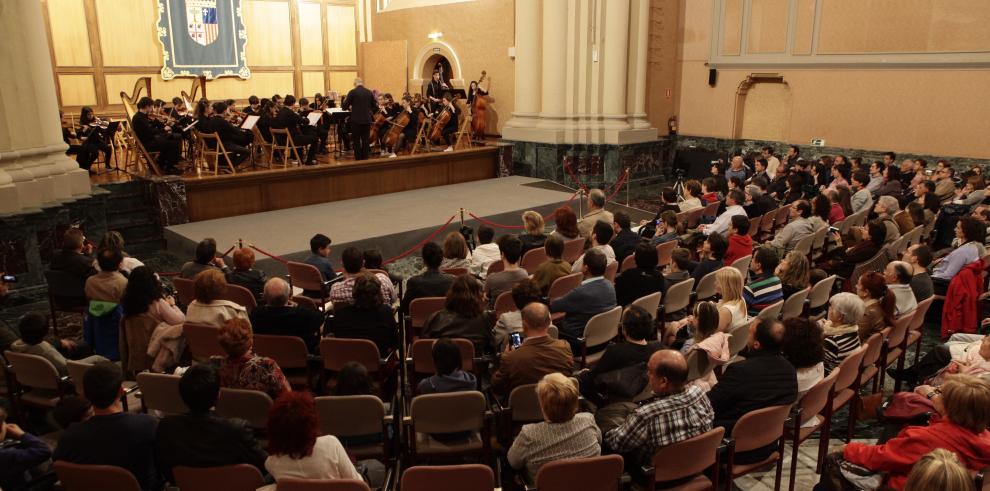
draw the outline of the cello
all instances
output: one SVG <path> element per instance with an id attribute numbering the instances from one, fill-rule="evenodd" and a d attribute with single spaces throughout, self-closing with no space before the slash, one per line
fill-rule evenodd
<path id="1" fill-rule="evenodd" d="M 487 73 L 483 70 L 473 94 L 471 130 L 475 138 L 479 139 L 483 139 L 487 125 L 487 109 L 488 103 L 486 90 L 482 95 L 481 83 L 485 80 Z"/>
<path id="2" fill-rule="evenodd" d="M 379 110 L 379 111 L 375 113 L 373 121 L 370 132 L 369 141 L 372 142 L 376 142 L 378 139 L 378 135 L 382 126 L 383 126 L 386 121 L 386 115 L 383 110 Z"/>
<path id="3" fill-rule="evenodd" d="M 440 113 L 434 120 L 429 137 L 430 141 L 435 143 L 440 142 L 443 138 L 443 130 L 453 115 L 447 106 L 445 106 Z"/>
<path id="4" fill-rule="evenodd" d="M 385 147 L 392 148 L 397 144 L 399 136 L 401 135 L 404 129 L 412 120 L 410 112 L 403 110 L 396 118 L 385 137 L 384 144 Z"/>

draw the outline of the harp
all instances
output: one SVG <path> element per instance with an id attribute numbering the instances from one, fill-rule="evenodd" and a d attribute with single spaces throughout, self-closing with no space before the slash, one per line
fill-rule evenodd
<path id="1" fill-rule="evenodd" d="M 205 97 L 206 92 L 205 81 L 205 77 L 197 77 L 193 79 L 191 87 L 188 93 L 184 90 L 180 92 L 181 97 L 188 111 L 191 112 L 194 110 L 194 105 L 197 100 L 197 96 L 200 96 L 199 92 L 202 92 L 201 97 Z"/>
<path id="2" fill-rule="evenodd" d="M 121 91 L 120 94 L 127 116 L 128 120 L 132 119 L 137 110 L 136 107 L 137 103 L 141 96 L 141 92 L 143 88 L 149 98 L 151 95 L 151 77 L 141 77 L 136 82 L 131 95 L 128 95 L 125 91 Z"/>

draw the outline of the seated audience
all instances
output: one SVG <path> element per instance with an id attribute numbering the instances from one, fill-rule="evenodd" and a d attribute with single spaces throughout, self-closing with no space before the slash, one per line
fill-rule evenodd
<path id="1" fill-rule="evenodd" d="M 665 289 L 664 293 L 666 293 L 666 288 L 691 278 L 691 269 L 697 265 L 691 260 L 690 251 L 687 249 L 678 247 L 673 250 L 671 254 L 671 262 L 664 271 L 665 285 Z"/>
<path id="2" fill-rule="evenodd" d="M 785 329 L 781 347 L 784 358 L 794 366 L 797 372 L 798 398 L 802 395 L 825 377 L 824 360 L 824 332 L 820 326 L 806 317 L 794 317 L 783 320 L 783 324 Z"/>
<path id="3" fill-rule="evenodd" d="M 523 213 L 522 217 L 525 233 L 518 236 L 522 244 L 521 256 L 530 250 L 542 247 L 547 237 L 545 233 L 545 225 L 543 217 L 539 213 L 530 210 Z"/>
<path id="4" fill-rule="evenodd" d="M 563 296 L 553 300 L 550 304 L 550 311 L 554 313 L 560 312 L 566 314 L 559 329 L 561 338 L 569 341 L 577 354 L 579 349 L 576 340 L 583 336 L 585 326 L 589 319 L 595 315 L 610 310 L 616 306 L 616 297 L 614 285 L 603 277 L 606 269 L 606 255 L 598 249 L 590 249 L 585 253 L 582 271 L 584 279 L 580 285 Z"/>
<path id="5" fill-rule="evenodd" d="M 767 192 L 767 181 L 763 178 L 754 178 L 751 184 L 745 187 L 746 192 L 750 197 L 758 217 L 777 209 L 777 203 Z"/>
<path id="6" fill-rule="evenodd" d="M 768 244 L 781 251 L 789 251 L 793 249 L 801 239 L 814 234 L 816 230 L 815 223 L 810 218 L 812 215 L 812 209 L 808 201 L 802 200 L 795 201 L 789 211 L 789 221 L 782 230 L 777 231 L 774 237 Z"/>
<path id="7" fill-rule="evenodd" d="M 485 281 L 485 290 L 490 306 L 493 306 L 499 295 L 512 289 L 513 284 L 528 278 L 526 270 L 519 267 L 519 261 L 521 257 L 522 243 L 517 236 L 509 234 L 500 238 L 498 245 L 503 266 L 502 271 L 488 275 Z"/>
<path id="8" fill-rule="evenodd" d="M 35 468 L 47 462 L 53 453 L 46 442 L 25 431 L 18 424 L 6 422 L 8 415 L 6 409 L 0 407 L 0 463 L 0 488 L 9 490 L 32 489 L 29 485 L 33 479 L 31 471 Z"/>
<path id="9" fill-rule="evenodd" d="M 550 235 L 546 241 L 544 247 L 547 255 L 549 259 L 538 267 L 532 276 L 540 290 L 542 295 L 546 296 L 552 283 L 561 277 L 571 274 L 571 265 L 562 259 L 564 248 L 564 243 L 560 236 Z"/>
<path id="10" fill-rule="evenodd" d="M 715 414 L 712 425 L 725 427 L 727 437 L 731 436 L 735 424 L 739 418 L 751 411 L 779 405 L 790 405 L 797 400 L 797 379 L 796 370 L 780 353 L 785 331 L 783 324 L 775 320 L 756 320 L 751 324 L 747 358 L 739 362 L 728 365 L 719 381 L 707 395 Z M 777 449 L 775 443 L 765 447 L 737 454 L 735 462 L 740 464 L 760 462 Z"/>
<path id="11" fill-rule="evenodd" d="M 615 293 L 618 304 L 625 307 L 641 297 L 666 290 L 664 277 L 657 268 L 658 262 L 658 255 L 655 247 L 645 242 L 640 242 L 634 252 L 635 267 L 627 269 L 618 275 L 615 280 Z"/>
<path id="12" fill-rule="evenodd" d="M 809 219 L 812 223 L 812 228 L 816 231 L 831 224 L 830 219 L 832 207 L 832 203 L 827 194 L 819 194 L 812 199 L 811 200 L 812 213 Z M 824 191 L 828 194 L 829 191 Z"/>
<path id="13" fill-rule="evenodd" d="M 917 302 L 921 302 L 933 296 L 934 294 L 933 280 L 927 269 L 932 261 L 931 249 L 927 245 L 921 244 L 916 244 L 908 248 L 903 257 L 904 261 L 910 265 L 912 273 L 911 279 L 909 283 Z"/>
<path id="14" fill-rule="evenodd" d="M 883 196 L 900 197 L 903 193 L 903 183 L 900 181 L 901 175 L 900 169 L 893 165 L 888 165 L 882 170 L 883 176 L 882 183 L 874 196 Z"/>
<path id="15" fill-rule="evenodd" d="M 944 203 L 952 199 L 955 194 L 955 182 L 954 184 L 955 170 L 950 166 L 944 166 L 938 168 L 935 175 L 936 179 L 935 183 L 936 187 L 934 194 L 937 196 L 940 202 Z"/>
<path id="16" fill-rule="evenodd" d="M 927 453 L 936 448 L 948 450 L 958 456 L 969 472 L 976 472 L 990 465 L 990 433 L 986 430 L 990 421 L 990 384 L 968 375 L 954 375 L 938 391 L 926 386 L 919 386 L 916 391 L 932 400 L 936 412 L 928 426 L 907 426 L 895 437 L 881 444 L 873 445 L 857 442 L 846 444 L 839 453 L 828 456 L 822 475 L 827 475 L 829 467 L 837 465 L 840 458 L 847 462 L 861 466 L 876 473 L 882 473 L 883 484 L 893 489 L 904 489 L 912 466 Z"/>
<path id="17" fill-rule="evenodd" d="M 418 298 L 445 296 L 454 279 L 454 275 L 441 272 L 439 268 L 443 258 L 442 248 L 434 242 L 428 242 L 422 247 L 421 254 L 426 270 L 422 273 L 408 279 L 406 284 L 405 291 L 399 310 L 401 314 L 406 314 L 412 301 Z M 475 251 L 473 259 L 478 259 L 481 245 Z"/>
<path id="18" fill-rule="evenodd" d="M 982 176 L 975 175 L 970 175 L 964 182 L 962 189 L 957 191 L 952 203 L 973 207 L 983 202 L 985 198 L 985 182 Z"/>
<path id="19" fill-rule="evenodd" d="M 695 385 L 687 385 L 688 366 L 683 355 L 673 350 L 659 350 L 652 354 L 646 367 L 649 387 L 656 396 L 641 406 L 630 405 L 632 409 L 616 427 L 602 427 L 604 444 L 610 451 L 622 454 L 634 465 L 651 465 L 653 456 L 659 449 L 702 434 L 712 429 L 715 412 L 703 389 Z"/>
<path id="20" fill-rule="evenodd" d="M 77 278 L 82 282 L 92 275 L 96 273 L 95 262 L 91 255 L 93 251 L 93 245 L 87 241 L 82 231 L 78 228 L 72 227 L 65 232 L 62 239 L 62 247 L 53 253 L 49 266 L 52 271 L 60 271 Z"/>
<path id="21" fill-rule="evenodd" d="M 850 199 L 850 204 L 852 213 L 857 213 L 865 209 L 869 209 L 873 207 L 873 197 L 870 191 L 867 187 L 870 182 L 870 176 L 865 172 L 855 172 L 851 182 L 851 189 L 853 193 Z"/>
<path id="22" fill-rule="evenodd" d="M 837 242 L 831 259 L 822 265 L 823 269 L 831 274 L 835 274 L 844 278 L 850 278 L 855 266 L 872 258 L 878 254 L 884 247 L 887 230 L 885 225 L 880 220 L 872 220 L 859 229 L 861 233 L 861 239 L 853 245 L 848 247 L 843 247 L 842 238 L 838 232 L 833 233 L 832 238 Z"/>
<path id="23" fill-rule="evenodd" d="M 862 299 L 854 294 L 846 292 L 842 292 L 832 296 L 829 302 L 829 308 L 826 319 L 820 322 L 824 333 L 824 364 L 826 373 L 831 372 L 851 353 L 860 347 L 859 323 L 862 318 L 866 307 Z"/>
<path id="24" fill-rule="evenodd" d="M 359 395 L 376 395 L 377 393 L 373 380 L 367 369 L 362 363 L 351 361 L 343 365 L 336 375 L 336 383 L 331 390 L 332 395 L 338 396 Z"/>
<path id="25" fill-rule="evenodd" d="M 528 482 L 535 482 L 537 473 L 543 465 L 554 461 L 566 459 L 598 456 L 601 452 L 601 432 L 595 424 L 594 415 L 586 412 L 578 413 L 578 391 L 572 380 L 559 373 L 552 373 L 544 376 L 539 382 L 536 389 L 539 404 L 544 421 L 524 425 L 514 440 L 507 454 L 508 461 L 513 468 L 520 469 L 525 468 Z"/>
<path id="26" fill-rule="evenodd" d="M 712 234 L 705 239 L 699 252 L 699 262 L 694 267 L 690 274 L 695 280 L 694 288 L 697 288 L 699 282 L 708 274 L 718 270 L 725 266 L 724 259 L 728 246 L 726 239 L 718 234 Z"/>
<path id="27" fill-rule="evenodd" d="M 267 281 L 264 286 L 264 304 L 259 306 L 252 311 L 249 318 L 253 329 L 254 334 L 291 336 L 299 337 L 306 345 L 309 353 L 316 353 L 320 339 L 320 329 L 323 322 L 323 315 L 318 311 L 291 303 L 291 288 L 285 280 L 276 277 Z"/>
<path id="28" fill-rule="evenodd" d="M 628 213 L 620 211 L 614 214 L 614 235 L 609 242 L 609 246 L 613 249 L 617 261 L 620 265 L 624 259 L 632 253 L 641 240 L 640 235 L 631 230 L 631 223 Z"/>
<path id="29" fill-rule="evenodd" d="M 233 270 L 227 272 L 226 277 L 226 281 L 230 284 L 241 286 L 249 290 L 255 297 L 259 305 L 263 302 L 263 292 L 266 280 L 266 276 L 264 272 L 259 270 L 253 269 L 255 262 L 255 255 L 251 249 L 247 247 L 242 247 L 234 251 L 233 256 Z"/>
<path id="30" fill-rule="evenodd" d="M 747 305 L 743 295 L 744 288 L 742 275 L 736 268 L 724 267 L 715 272 L 715 292 L 720 298 L 717 305 L 719 309 L 719 331 L 728 332 L 747 324 Z"/>
<path id="31" fill-rule="evenodd" d="M 118 270 L 127 277 L 131 271 L 136 268 L 144 265 L 141 261 L 129 255 L 124 249 L 124 240 L 122 235 L 116 231 L 108 231 L 103 236 L 99 244 L 98 249 L 111 249 L 119 251 L 123 258 Z"/>
<path id="32" fill-rule="evenodd" d="M 856 294 L 863 300 L 865 308 L 862 319 L 858 322 L 860 343 L 865 343 L 873 334 L 881 331 L 886 327 L 894 325 L 896 318 L 896 298 L 881 274 L 874 272 L 870 272 L 860 276 L 856 286 Z"/>
<path id="33" fill-rule="evenodd" d="M 589 191 L 587 199 L 587 211 L 577 224 L 580 235 L 587 238 L 591 238 L 592 230 L 599 221 L 604 222 L 611 228 L 613 224 L 614 220 L 613 214 L 605 209 L 606 201 L 605 193 L 600 189 L 596 188 Z"/>
<path id="34" fill-rule="evenodd" d="M 581 272 L 585 256 L 589 250 L 597 250 L 604 254 L 607 264 L 616 261 L 616 256 L 613 249 L 609 244 L 613 236 L 613 225 L 603 222 L 594 224 L 591 234 L 591 248 L 585 251 L 585 255 L 583 255 L 576 260 L 572 266 L 571 273 Z"/>
<path id="35" fill-rule="evenodd" d="M 274 399 L 281 394 L 290 390 L 290 386 L 283 373 L 274 360 L 256 355 L 253 351 L 253 336 L 249 322 L 241 318 L 235 318 L 227 321 L 222 327 L 218 336 L 218 342 L 227 355 L 223 357 L 215 356 L 212 360 L 219 368 L 220 379 L 222 387 L 263 391 Z"/>
<path id="36" fill-rule="evenodd" d="M 464 236 L 459 232 L 454 231 L 447 234 L 443 243 L 443 253 L 444 259 L 441 265 L 441 269 L 456 268 L 463 268 L 467 269 L 471 267 L 471 254 Z"/>
<path id="37" fill-rule="evenodd" d="M 810 279 L 809 264 L 806 254 L 794 251 L 790 251 L 778 265 L 775 271 L 776 276 L 780 279 L 784 298 L 788 298 L 792 295 L 810 286 Z"/>
<path id="38" fill-rule="evenodd" d="M 63 432 L 54 451 L 53 460 L 88 465 L 110 465 L 124 468 L 134 476 L 143 490 L 159 489 L 160 482 L 154 461 L 154 446 L 158 420 L 151 415 L 123 412 L 121 400 L 123 396 L 123 376 L 119 367 L 110 362 L 100 362 L 86 371 L 82 384 L 84 397 L 93 405 L 93 415 L 85 421 L 73 424 Z"/>
<path id="39" fill-rule="evenodd" d="M 255 438 L 252 430 L 244 420 L 222 418 L 212 411 L 219 398 L 220 380 L 215 368 L 208 364 L 198 364 L 191 367 L 182 374 L 178 388 L 181 399 L 189 409 L 189 413 L 165 417 L 159 422 L 155 442 L 155 454 L 158 469 L 168 481 L 175 482 L 172 473 L 176 466 L 211 467 L 246 463 L 264 471 L 263 465 L 267 455 Z"/>
<path id="40" fill-rule="evenodd" d="M 471 275 L 462 275 L 455 278 L 447 295 L 444 309 L 433 314 L 426 320 L 422 333 L 422 337 L 435 339 L 440 337 L 463 338 L 471 340 L 478 355 L 491 352 L 494 340 L 493 329 L 495 321 L 493 312 L 487 309 L 487 305 L 482 284 Z"/>
<path id="41" fill-rule="evenodd" d="M 599 406 L 609 401 L 617 401 L 630 398 L 628 394 L 620 394 L 626 388 L 613 385 L 615 381 L 622 378 L 633 366 L 646 364 L 652 354 L 663 347 L 662 343 L 655 340 L 655 329 L 652 315 L 643 308 L 636 306 L 630 306 L 624 311 L 619 327 L 623 342 L 612 343 L 607 346 L 599 362 L 590 369 L 580 373 L 579 378 L 581 394 L 590 401 Z M 639 387 L 639 391 L 643 391 L 645 387 Z"/>
<path id="42" fill-rule="evenodd" d="M 753 241 L 749 234 L 750 222 L 749 218 L 741 215 L 732 216 L 728 241 L 728 247 L 722 263 L 728 266 L 739 259 L 753 254 Z"/>
<path id="43" fill-rule="evenodd" d="M 570 348 L 565 341 L 552 339 L 547 333 L 550 323 L 550 314 L 545 304 L 533 302 L 522 309 L 523 341 L 520 346 L 503 353 L 498 366 L 490 379 L 493 392 L 502 397 L 507 397 L 515 387 L 522 385 L 536 383 L 546 374 L 558 372 L 569 374 L 573 371 L 574 364 Z"/>
<path id="44" fill-rule="evenodd" d="M 532 279 L 526 279 L 517 283 L 512 287 L 511 296 L 516 310 L 502 313 L 498 318 L 495 327 L 495 349 L 500 352 L 504 349 L 509 340 L 510 332 L 522 332 L 522 321 L 521 312 L 524 307 L 530 303 L 535 302 L 540 302 L 542 294 L 536 284 Z"/>
<path id="45" fill-rule="evenodd" d="M 746 217 L 746 212 L 742 205 L 745 201 L 744 194 L 738 190 L 733 190 L 726 195 L 725 202 L 726 210 L 716 217 L 715 221 L 709 224 L 699 226 L 699 231 L 706 235 L 717 234 L 724 236 L 728 235 L 732 216 L 740 215 Z"/>
<path id="46" fill-rule="evenodd" d="M 467 391 L 473 391 L 478 389 L 477 380 L 475 375 L 462 369 L 462 357 L 459 347 L 449 338 L 444 337 L 437 340 L 432 346 L 432 358 L 436 370 L 436 374 L 420 381 L 416 390 L 416 394 L 428 394 Z"/>
<path id="47" fill-rule="evenodd" d="M 959 244 L 944 258 L 934 266 L 932 277 L 935 294 L 944 295 L 952 278 L 965 266 L 982 258 L 986 253 L 984 242 L 986 235 L 986 225 L 975 217 L 965 216 L 958 221 L 955 228 L 955 233 Z"/>
<path id="48" fill-rule="evenodd" d="M 923 491 L 933 489 L 938 489 L 948 491 L 975 491 L 972 478 L 957 456 L 950 451 L 941 448 L 937 448 L 923 456 L 914 464 L 908 476 L 903 491 Z"/>
<path id="49" fill-rule="evenodd" d="M 180 273 L 180 278 L 192 279 L 199 273 L 204 270 L 215 269 L 226 272 L 227 268 L 222 257 L 217 257 L 217 245 L 215 239 L 211 238 L 206 238 L 198 243 L 195 252 L 195 260 L 184 263 L 181 268 Z"/>
<path id="50" fill-rule="evenodd" d="M 501 253 L 497 244 L 493 242 L 495 233 L 493 228 L 483 224 L 478 227 L 477 236 L 478 244 L 472 254 L 469 271 L 473 274 L 483 277 L 487 276 L 487 270 L 492 263 L 501 259 Z M 443 251 L 440 249 L 441 261 L 443 260 Z"/>
<path id="51" fill-rule="evenodd" d="M 367 272 L 362 272 L 353 277 L 352 302 L 336 308 L 333 315 L 326 319 L 325 332 L 338 338 L 366 339 L 374 342 L 383 358 L 397 346 L 398 329 L 391 306 L 384 303 L 380 284 L 381 274 L 373 275 Z"/>
<path id="52" fill-rule="evenodd" d="M 365 272 L 363 252 L 356 247 L 346 247 L 341 256 L 341 261 L 344 268 L 344 280 L 334 283 L 331 288 L 329 298 L 336 308 L 354 302 L 353 293 L 356 275 Z M 393 305 L 396 295 L 388 275 L 381 273 L 375 273 L 384 303 L 389 306 Z"/>
<path id="53" fill-rule="evenodd" d="M 123 258 L 120 251 L 113 249 L 101 249 L 97 255 L 97 262 L 100 267 L 100 272 L 86 278 L 84 291 L 87 299 L 91 302 L 90 314 L 94 312 L 92 302 L 96 301 L 115 305 L 119 304 L 129 281 L 118 270 Z"/>
<path id="54" fill-rule="evenodd" d="M 326 282 L 334 279 L 338 276 L 329 257 L 331 250 L 331 239 L 325 235 L 321 234 L 316 234 L 310 240 L 310 245 L 311 253 L 304 261 L 304 262 L 317 268 L 320 272 L 323 281 Z M 319 292 L 311 291 L 303 291 L 304 295 L 316 298 L 320 297 Z"/>
<path id="55" fill-rule="evenodd" d="M 682 190 L 683 199 L 679 205 L 680 212 L 685 212 L 704 207 L 701 200 L 702 192 L 702 186 L 697 180 L 691 179 L 684 183 L 684 186 Z"/>
<path id="56" fill-rule="evenodd" d="M 389 278 L 394 288 L 403 281 L 403 277 L 388 270 L 388 265 L 384 264 L 384 259 L 381 253 L 378 249 L 368 249 L 363 251 L 364 268 L 370 272 L 382 272 Z"/>
<path id="57" fill-rule="evenodd" d="M 749 267 L 751 280 L 744 288 L 743 297 L 749 310 L 749 315 L 756 316 L 765 308 L 784 299 L 781 279 L 776 276 L 775 272 L 778 265 L 778 256 L 770 247 L 760 247 L 755 250 Z"/>
<path id="58" fill-rule="evenodd" d="M 904 381 L 913 386 L 919 383 L 925 383 L 929 385 L 940 385 L 932 378 L 958 373 L 976 376 L 982 376 L 990 372 L 990 336 L 971 335 L 962 338 L 966 341 L 957 341 L 956 337 L 961 335 L 955 335 L 946 343 L 936 345 L 921 358 L 917 364 L 900 370 L 892 367 L 887 370 L 891 377 Z"/>
<path id="59" fill-rule="evenodd" d="M 917 306 L 917 302 L 910 284 L 913 277 L 913 271 L 911 265 L 903 261 L 892 261 L 885 267 L 883 276 L 886 281 L 888 289 L 894 294 L 896 300 L 895 309 L 895 315 L 899 317 L 913 312 Z"/>
<path id="60" fill-rule="evenodd" d="M 669 344 L 673 347 L 680 345 L 679 351 L 686 356 L 694 346 L 719 332 L 719 309 L 715 302 L 708 301 L 699 301 L 694 304 L 693 313 L 681 321 L 673 325 L 677 330 L 670 330 L 667 338 L 673 341 Z"/>
<path id="61" fill-rule="evenodd" d="M 678 220 L 677 215 L 672 211 L 668 210 L 660 213 L 660 220 L 657 224 L 653 237 L 650 241 L 650 245 L 655 246 L 677 239 L 684 233 L 683 227 Z"/>
<path id="62" fill-rule="evenodd" d="M 276 482 L 284 478 L 307 479 L 349 479 L 362 480 L 340 441 L 333 435 L 321 435 L 320 426 L 320 418 L 313 395 L 307 392 L 286 392 L 276 399 L 269 413 L 267 433 L 269 437 L 265 467 Z M 266 486 L 258 490 L 275 491 L 277 484 Z"/>
<path id="63" fill-rule="evenodd" d="M 59 342 L 61 350 L 44 340 L 49 330 L 49 322 L 46 315 L 39 313 L 28 313 L 21 318 L 18 324 L 18 329 L 21 335 L 10 347 L 10 351 L 17 353 L 24 353 L 43 357 L 53 365 L 61 376 L 68 375 L 67 362 L 63 352 L 72 359 L 78 359 L 85 363 L 94 363 L 108 360 L 102 356 L 96 355 L 87 356 L 92 352 L 86 344 L 73 342 L 64 339 Z"/>
<path id="64" fill-rule="evenodd" d="M 572 240 L 580 236 L 580 233 L 577 224 L 577 219 L 576 215 L 568 205 L 563 205 L 554 211 L 553 217 L 555 225 L 555 230 L 551 233 L 551 237 L 555 235 L 559 237 L 564 241 Z"/>
<path id="65" fill-rule="evenodd" d="M 126 290 L 121 300 L 123 315 L 121 327 L 125 339 L 121 344 L 121 355 L 125 370 L 138 372 L 149 369 L 163 371 L 177 364 L 180 356 L 181 325 L 186 321 L 185 315 L 176 304 L 174 297 L 164 293 L 161 281 L 155 273 L 147 266 L 140 266 L 131 271 Z"/>
<path id="66" fill-rule="evenodd" d="M 898 199 L 894 196 L 885 195 L 878 198 L 873 210 L 878 215 L 877 220 L 884 224 L 886 230 L 885 241 L 885 245 L 889 244 L 899 238 L 902 233 L 901 227 L 894 219 L 894 215 L 900 211 Z"/>
<path id="67" fill-rule="evenodd" d="M 229 320 L 237 318 L 247 320 L 248 316 L 245 307 L 221 298 L 226 294 L 227 284 L 223 273 L 217 269 L 209 269 L 197 274 L 194 280 L 194 299 L 187 308 L 186 317 L 187 322 L 214 326 L 219 327 Z"/>

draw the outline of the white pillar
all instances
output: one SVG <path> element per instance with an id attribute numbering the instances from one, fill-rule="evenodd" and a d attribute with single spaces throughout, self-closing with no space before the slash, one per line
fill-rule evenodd
<path id="1" fill-rule="evenodd" d="M 512 118 L 503 126 L 507 128 L 528 126 L 534 124 L 540 110 L 540 55 L 541 51 L 540 0 L 521 0 L 515 2 L 515 72 L 514 89 L 515 97 Z"/>
<path id="2" fill-rule="evenodd" d="M 539 126 L 543 128 L 561 129 L 565 126 L 566 110 L 566 85 L 567 73 L 566 69 L 568 0 L 544 0 L 542 22 L 543 31 L 542 54 L 542 80 L 540 121 Z"/>
<path id="3" fill-rule="evenodd" d="M 603 64 L 603 94 L 602 105 L 603 127 L 608 131 L 622 130 L 631 128 L 627 120 L 626 106 L 628 51 L 628 42 L 630 11 L 630 0 L 609 0 L 605 3 L 603 41 L 603 47 L 601 57 Z"/>
<path id="4" fill-rule="evenodd" d="M 40 2 L 36 0 L 3 0 L 0 4 L 0 46 L 5 46 L 0 52 L 0 127 L 0 213 L 15 213 L 35 210 L 44 205 L 51 205 L 89 195 L 91 191 L 87 172 L 79 168 L 74 160 L 63 154 L 67 147 L 62 139 L 56 92 Z"/>
<path id="5" fill-rule="evenodd" d="M 627 111 L 630 117 L 632 127 L 636 129 L 644 129 L 650 127 L 646 112 L 646 96 L 647 58 L 649 46 L 650 6 L 650 0 L 632 0 L 632 7 L 631 11 L 634 19 L 630 26 L 632 30 L 629 37 L 629 44 L 628 97 Z"/>

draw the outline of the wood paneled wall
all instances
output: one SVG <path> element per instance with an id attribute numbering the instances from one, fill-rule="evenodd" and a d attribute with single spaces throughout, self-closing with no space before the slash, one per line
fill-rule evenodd
<path id="1" fill-rule="evenodd" d="M 131 92 L 137 79 L 144 76 L 152 76 L 152 96 L 168 101 L 182 90 L 189 91 L 193 79 L 162 80 L 159 73 L 162 61 L 161 46 L 156 34 L 157 0 L 40 0 L 46 17 L 51 60 L 55 75 L 60 106 L 68 113 L 77 113 L 81 106 L 91 106 L 100 114 L 123 113 L 119 91 Z M 346 92 L 359 72 L 358 10 L 354 0 L 242 0 L 243 18 L 248 37 L 245 54 L 253 76 L 248 80 L 226 77 L 207 82 L 207 95 L 212 99 L 245 99 L 249 96 L 269 97 L 275 93 L 307 96 L 330 91 Z"/>

